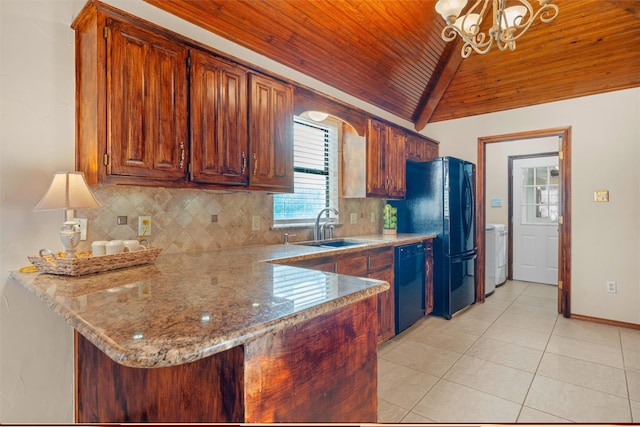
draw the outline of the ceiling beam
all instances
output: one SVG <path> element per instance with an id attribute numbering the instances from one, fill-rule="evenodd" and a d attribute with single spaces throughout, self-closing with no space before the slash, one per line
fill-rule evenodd
<path id="1" fill-rule="evenodd" d="M 450 48 L 443 53 L 443 61 L 446 56 L 446 62 L 438 75 L 434 74 L 432 81 L 436 82 L 434 86 L 425 88 L 424 100 L 416 110 L 417 119 L 414 124 L 416 131 L 421 131 L 429 121 L 436 109 L 445 92 L 456 73 L 463 59 L 460 53 L 463 43 L 460 37 L 457 37 L 454 43 L 450 43 Z"/>

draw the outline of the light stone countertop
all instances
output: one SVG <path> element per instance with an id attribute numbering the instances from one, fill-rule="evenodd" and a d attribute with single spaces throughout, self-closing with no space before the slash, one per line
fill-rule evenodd
<path id="1" fill-rule="evenodd" d="M 320 248 L 294 244 L 255 246 L 187 254 L 161 254 L 153 264 L 78 277 L 57 276 L 48 274 L 11 272 L 10 277 L 24 286 L 116 362 L 133 367 L 163 367 L 187 363 L 251 341 L 263 335 L 275 332 L 386 290 L 389 283 L 288 266 L 284 263 L 326 254 L 348 253 L 370 248 L 420 241 L 434 236 L 400 234 L 396 236 L 379 235 L 348 238 L 361 240 L 364 244 L 340 249 Z"/>

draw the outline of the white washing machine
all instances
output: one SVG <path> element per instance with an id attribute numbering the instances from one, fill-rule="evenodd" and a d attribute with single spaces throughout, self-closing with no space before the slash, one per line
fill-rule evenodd
<path id="1" fill-rule="evenodd" d="M 485 249 L 485 295 L 488 296 L 494 293 L 496 285 L 496 258 L 495 243 L 496 245 L 495 228 L 493 224 L 486 224 Z"/>
<path id="2" fill-rule="evenodd" d="M 496 266 L 495 278 L 496 286 L 500 286 L 506 282 L 507 264 L 507 229 L 505 224 L 492 224 L 495 228 L 495 249 L 496 253 L 495 268 Z"/>

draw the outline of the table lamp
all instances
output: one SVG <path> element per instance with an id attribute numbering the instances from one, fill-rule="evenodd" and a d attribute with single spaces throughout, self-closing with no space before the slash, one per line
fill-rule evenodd
<path id="1" fill-rule="evenodd" d="M 64 222 L 60 232 L 60 238 L 65 249 L 67 258 L 76 258 L 76 247 L 80 240 L 80 227 L 78 222 L 74 220 L 74 210 L 80 208 L 93 208 L 100 207 L 100 204 L 94 196 L 88 186 L 82 172 L 56 172 L 49 188 L 45 195 L 34 209 L 36 211 L 59 210 L 64 209 L 65 213 Z"/>

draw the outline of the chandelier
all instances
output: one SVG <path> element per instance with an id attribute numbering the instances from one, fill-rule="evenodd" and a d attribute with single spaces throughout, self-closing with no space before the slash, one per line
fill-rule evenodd
<path id="1" fill-rule="evenodd" d="M 467 0 L 439 0 L 435 6 L 436 10 L 447 23 L 442 32 L 443 41 L 449 42 L 455 39 L 456 35 L 460 36 L 464 42 L 461 51 L 461 57 L 468 58 L 473 50 L 481 55 L 487 53 L 495 43 L 499 50 L 503 51 L 507 49 L 513 51 L 516 47 L 516 42 L 529 28 L 534 21 L 539 17 L 541 22 L 546 23 L 552 22 L 557 16 L 559 10 L 557 5 L 551 4 L 552 0 L 538 0 L 540 7 L 535 13 L 533 7 L 528 0 L 510 0 L 511 6 L 507 7 L 508 0 L 477 0 L 461 17 L 460 14 L 467 4 Z M 490 2 L 492 6 L 491 14 L 492 20 L 492 25 L 486 33 L 481 31 L 481 25 L 487 15 Z"/>

